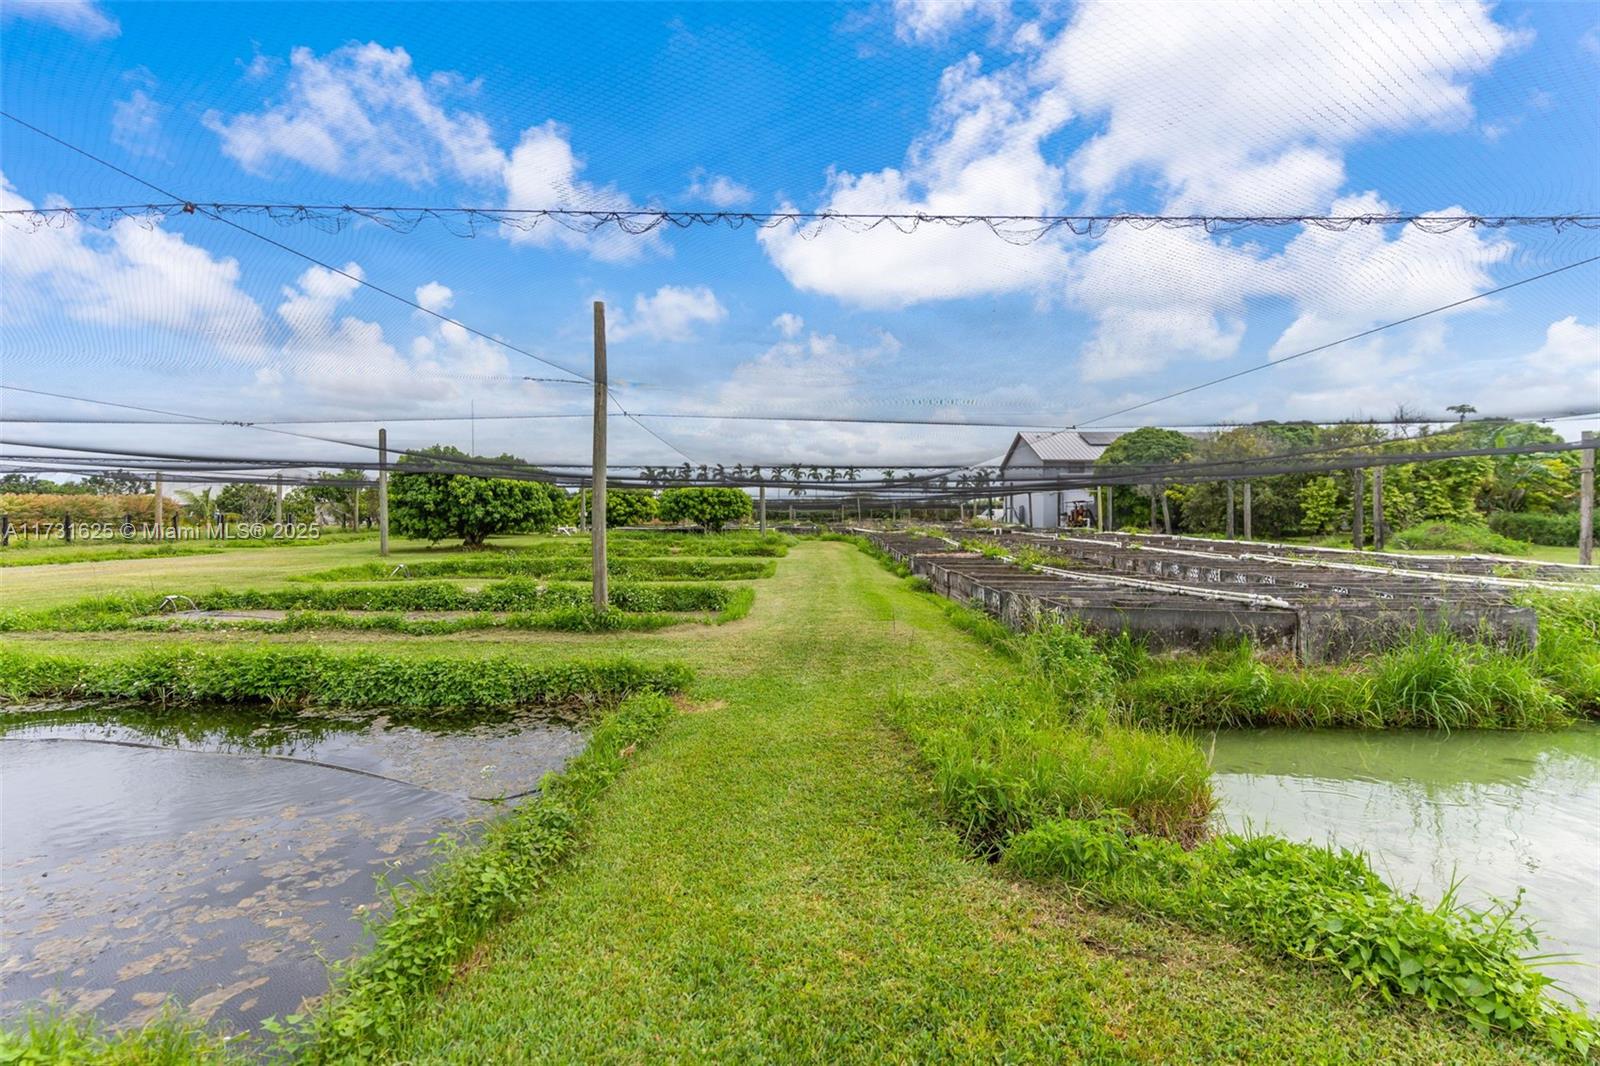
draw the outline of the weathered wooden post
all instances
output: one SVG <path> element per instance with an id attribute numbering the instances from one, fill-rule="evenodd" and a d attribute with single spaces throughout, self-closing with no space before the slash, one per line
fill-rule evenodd
<path id="1" fill-rule="evenodd" d="M 1386 529 L 1383 513 L 1383 467 L 1374 467 L 1373 476 L 1372 516 L 1373 528 L 1373 539 L 1374 549 L 1381 552 L 1385 549 L 1386 541 Z"/>
<path id="2" fill-rule="evenodd" d="M 1149 521 L 1149 527 L 1151 532 L 1158 531 L 1156 510 L 1157 506 L 1157 487 L 1154 483 L 1149 486 L 1149 502 L 1150 506 Z"/>
<path id="3" fill-rule="evenodd" d="M 1165 534 L 1170 536 L 1172 533 L 1172 525 L 1170 511 L 1169 501 L 1165 485 L 1161 492 L 1161 508 L 1163 528 Z"/>
<path id="4" fill-rule="evenodd" d="M 63 527 L 64 539 L 66 543 L 70 543 L 72 540 L 73 527 L 70 513 L 64 513 L 63 518 Z"/>
<path id="5" fill-rule="evenodd" d="M 1226 529 L 1226 535 L 1229 539 L 1233 539 L 1235 535 L 1235 511 L 1234 488 L 1233 482 L 1230 480 L 1225 482 L 1226 488 L 1226 504 L 1227 508 Z"/>
<path id="6" fill-rule="evenodd" d="M 1364 518 L 1364 470 L 1357 468 L 1352 471 L 1353 478 L 1352 491 L 1353 508 L 1352 515 L 1352 542 L 1355 551 L 1363 551 L 1365 547 Z"/>
<path id="7" fill-rule="evenodd" d="M 1108 532 L 1116 529 L 1115 521 L 1114 502 L 1115 496 L 1115 485 L 1110 485 L 1105 487 L 1106 497 L 1106 505 L 1105 528 Z"/>
<path id="8" fill-rule="evenodd" d="M 8 514 L 0 514 L 0 546 L 8 546 L 11 532 Z"/>
<path id="9" fill-rule="evenodd" d="M 380 546 L 380 556 L 387 556 L 389 552 L 388 489 L 388 473 L 386 428 L 380 428 L 378 434 L 379 469 L 378 478 L 378 515 Z"/>
<path id="10" fill-rule="evenodd" d="M 1583 565 L 1592 565 L 1594 533 L 1595 459 L 1595 434 L 1590 431 L 1583 431 L 1581 439 L 1585 446 L 1580 453 L 1579 562 Z"/>
<path id="11" fill-rule="evenodd" d="M 763 535 L 767 533 L 766 499 L 766 492 L 764 482 L 758 486 L 758 498 L 759 532 Z"/>
<path id="12" fill-rule="evenodd" d="M 283 525 L 283 476 L 281 470 L 276 477 L 274 512 L 274 525 L 280 529 Z"/>
<path id="13" fill-rule="evenodd" d="M 596 610 L 605 610 L 609 604 L 606 539 L 607 391 L 605 311 L 602 300 L 593 303 L 594 361 L 593 457 L 592 464 L 593 497 L 591 518 L 593 603 Z"/>
<path id="14" fill-rule="evenodd" d="M 1252 539 L 1252 484 L 1248 480 L 1243 483 L 1242 515 L 1243 523 L 1243 536 L 1246 541 Z"/>
<path id="15" fill-rule="evenodd" d="M 159 540 L 163 538 L 164 531 L 163 524 L 163 474 L 158 470 L 154 476 L 154 488 L 153 519 L 152 523 L 155 539 Z"/>

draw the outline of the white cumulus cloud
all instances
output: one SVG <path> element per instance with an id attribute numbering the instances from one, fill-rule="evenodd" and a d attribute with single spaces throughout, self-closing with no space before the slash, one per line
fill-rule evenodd
<path id="1" fill-rule="evenodd" d="M 28 18 L 48 23 L 89 40 L 98 40 L 116 37 L 120 34 L 120 24 L 99 5 L 91 0 L 6 0 L 0 9 L 6 19 L 17 18 Z"/>
<path id="2" fill-rule="evenodd" d="M 690 287 L 663 285 L 652 295 L 636 295 L 631 313 L 615 316 L 608 328 L 608 336 L 616 341 L 644 337 L 659 341 L 681 342 L 693 339 L 699 327 L 719 323 L 727 317 L 727 311 L 710 288 L 703 286 Z"/>

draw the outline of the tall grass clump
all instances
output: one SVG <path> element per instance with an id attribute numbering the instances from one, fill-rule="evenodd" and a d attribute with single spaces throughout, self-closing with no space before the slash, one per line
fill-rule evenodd
<path id="1" fill-rule="evenodd" d="M 94 659 L 15 648 L 0 648 L 0 700 L 13 701 L 35 698 L 110 698 L 167 705 L 204 702 L 368 708 L 393 707 L 414 709 L 505 708 L 572 703 L 608 704 L 638 692 L 677 692 L 691 679 L 688 667 L 675 663 L 650 664 L 619 658 L 540 663 L 505 655 L 476 658 L 327 652 L 319 648 L 258 645 L 226 648 L 158 647 L 115 658 Z"/>
<path id="2" fill-rule="evenodd" d="M 1593 717 L 1600 716 L 1600 592 L 1573 591 L 1569 592 L 1543 592 L 1526 594 L 1524 602 L 1536 610 L 1539 622 L 1539 638 L 1531 659 L 1534 670 L 1579 713 Z"/>
<path id="3" fill-rule="evenodd" d="M 1302 667 L 1261 660 L 1247 641 L 1203 655 L 1156 660 L 1121 683 L 1120 692 L 1135 719 L 1165 727 L 1188 728 L 1275 726 L 1306 728 L 1486 728 L 1547 729 L 1571 722 L 1567 700 L 1541 677 L 1534 658 L 1462 640 L 1443 632 L 1418 631 L 1402 644 L 1360 661 L 1336 667 Z"/>
<path id="4" fill-rule="evenodd" d="M 1510 907 L 1470 908 L 1450 893 L 1433 907 L 1386 886 L 1360 855 L 1268 837 L 1220 836 L 1187 851 L 1169 841 L 1142 835 L 1125 816 L 1043 822 L 1009 841 L 1003 862 L 1024 877 L 1065 882 L 1103 902 L 1126 905 L 1250 943 L 1266 953 L 1333 967 L 1354 985 L 1388 1000 L 1406 999 L 1461 1018 L 1476 1028 L 1526 1034 L 1580 1057 L 1588 1056 L 1600 1033 L 1593 1019 L 1551 996 L 1555 981 L 1530 963 L 1538 936 Z"/>

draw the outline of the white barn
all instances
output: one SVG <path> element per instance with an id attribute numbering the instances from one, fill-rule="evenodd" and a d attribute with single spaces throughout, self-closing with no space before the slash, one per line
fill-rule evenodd
<path id="1" fill-rule="evenodd" d="M 1089 472 L 1104 450 L 1122 434 L 1114 431 L 1063 430 L 1052 432 L 1021 432 L 1016 435 L 1001 464 L 998 492 L 1006 493 L 1007 483 L 1027 483 L 1058 475 Z M 1091 525 L 1096 521 L 1093 493 L 1083 489 L 1027 491 L 1005 496 L 1005 520 L 1033 528 L 1047 529 L 1069 525 L 1075 511 L 1082 511 Z"/>

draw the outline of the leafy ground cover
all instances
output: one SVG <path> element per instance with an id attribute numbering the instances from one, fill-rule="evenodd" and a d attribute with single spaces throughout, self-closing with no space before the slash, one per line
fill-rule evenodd
<path id="1" fill-rule="evenodd" d="M 306 575 L 306 581 L 405 581 L 438 577 L 517 576 L 565 580 L 588 580 L 592 574 L 589 558 L 539 553 L 501 552 L 470 554 L 404 564 L 372 563 L 336 568 Z M 775 571 L 775 560 L 756 557 L 719 557 L 702 555 L 674 557 L 623 556 L 609 561 L 608 570 L 612 580 L 751 580 L 771 577 Z"/>

